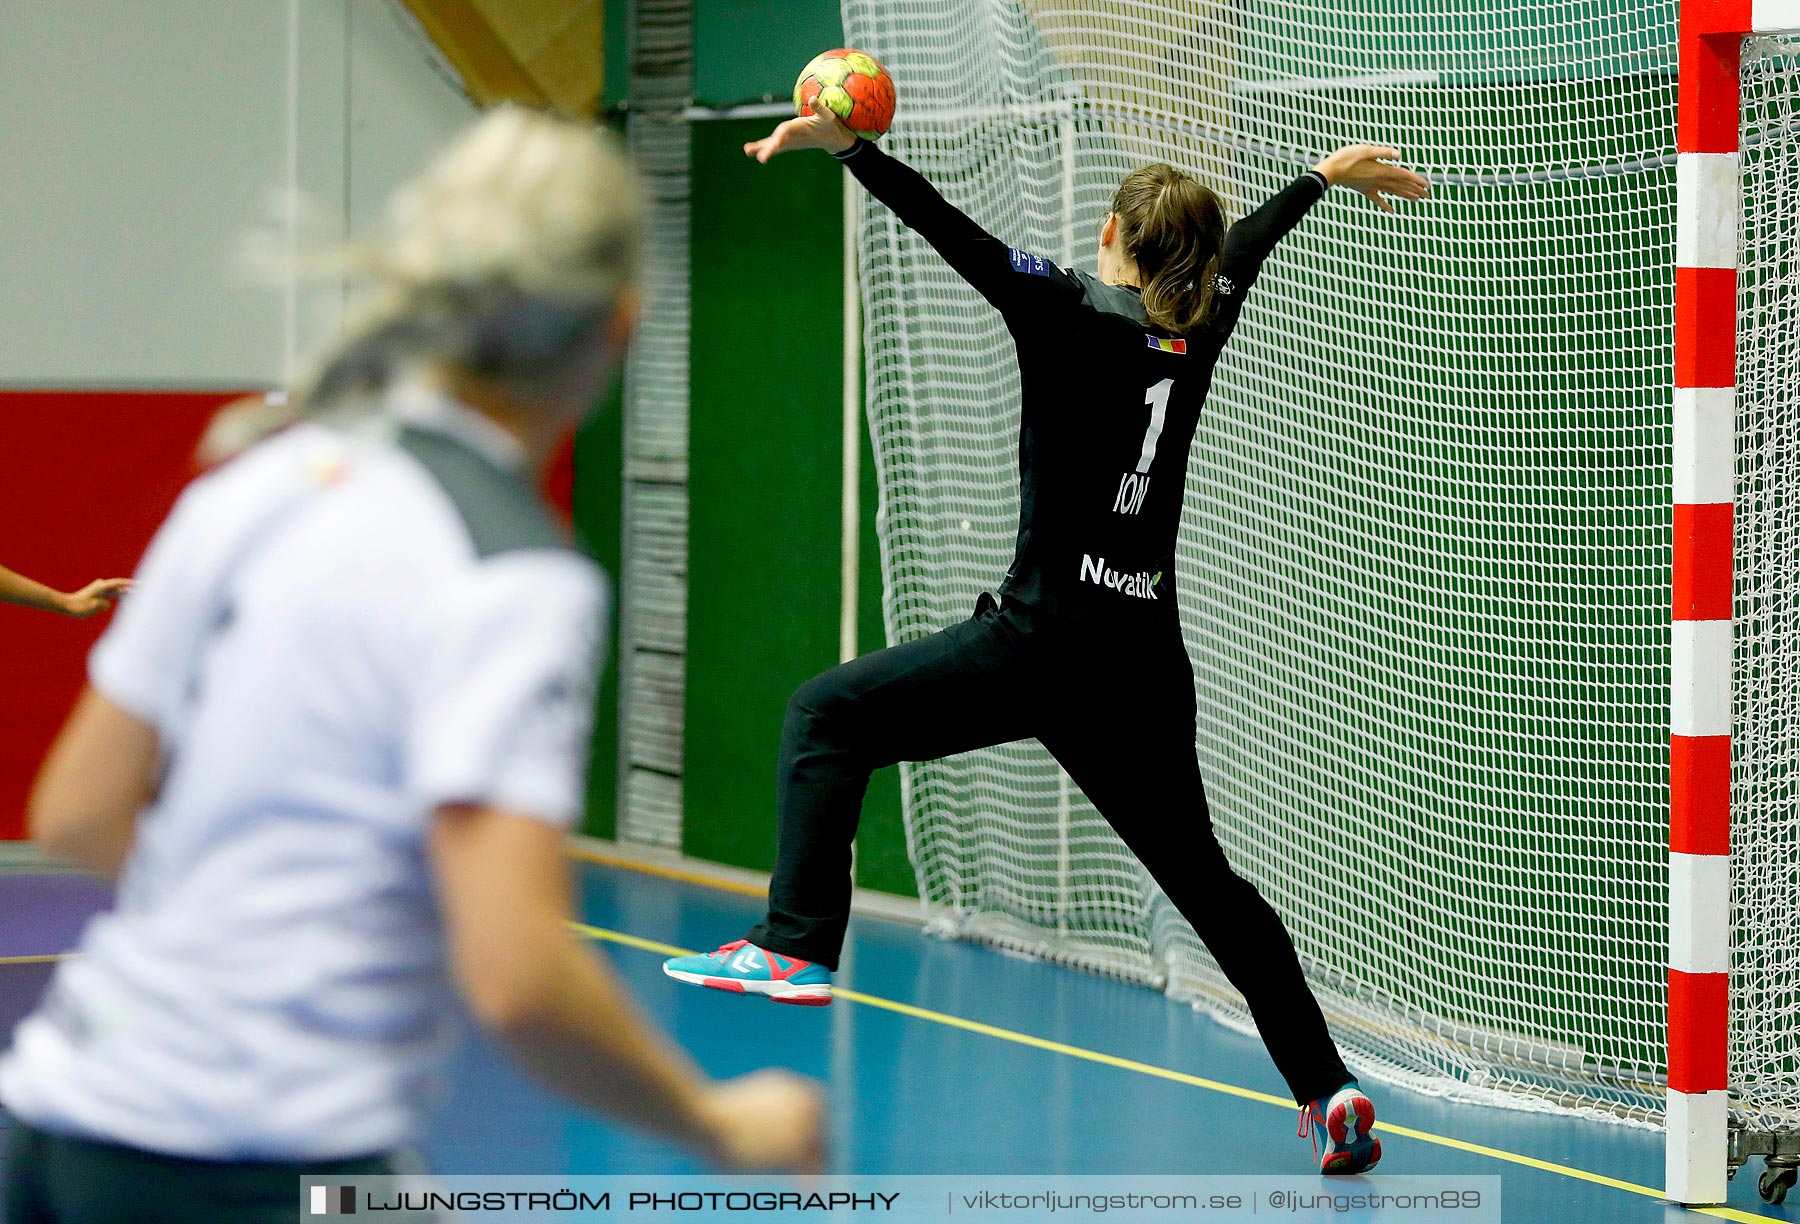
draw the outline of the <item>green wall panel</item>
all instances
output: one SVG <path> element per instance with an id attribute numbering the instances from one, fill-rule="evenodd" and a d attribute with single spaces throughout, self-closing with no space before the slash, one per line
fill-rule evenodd
<path id="1" fill-rule="evenodd" d="M 630 0 L 605 0 L 603 12 L 601 105 L 603 110 L 616 106 L 624 101 L 627 95 L 630 56 L 629 33 Z"/>
<path id="2" fill-rule="evenodd" d="M 696 858 L 767 870 L 774 853 L 776 755 L 786 701 L 797 684 L 838 661 L 841 524 L 842 271 L 841 170 L 827 158 L 799 155 L 759 168 L 740 153 L 743 142 L 766 134 L 770 120 L 696 123 L 694 151 L 690 588 L 684 851 Z M 785 97 L 799 68 L 818 51 L 843 44 L 838 0 L 695 0 L 695 102 L 713 106 Z M 897 770 L 885 770 L 872 781 L 859 840 L 858 881 L 864 886 L 908 894 L 916 892 L 906 853 Z M 601 558 L 617 573 L 620 438 L 616 413 L 581 439 L 578 513 L 588 534 L 608 541 Z M 885 646 L 873 458 L 863 439 L 859 650 Z M 590 792 L 589 832 L 610 837 L 616 823 L 617 731 L 616 660 L 602 698 Z M 614 104 L 625 96 L 628 2 L 607 5 L 605 100 Z"/>
<path id="3" fill-rule="evenodd" d="M 694 7 L 695 49 L 695 98 L 701 105 L 723 105 L 789 97 L 800 69 L 817 53 L 842 45 L 842 18 L 837 0 L 697 0 Z"/>
<path id="4" fill-rule="evenodd" d="M 768 120 L 699 123 L 694 126 L 694 183 L 692 274 L 689 651 L 686 735 L 684 850 L 695 857 L 763 870 L 773 862 L 776 755 L 787 698 L 802 681 L 837 662 L 840 595 L 842 171 L 828 156 L 791 155 L 761 167 L 741 153 L 743 142 L 766 133 Z"/>
<path id="5" fill-rule="evenodd" d="M 842 520 L 842 170 L 826 156 L 790 155 L 762 168 L 742 155 L 742 143 L 767 132 L 768 120 L 699 123 L 694 131 L 694 196 L 689 644 L 686 734 L 684 851 L 693 857 L 766 871 L 774 861 L 776 755 L 787 701 L 798 684 L 838 662 Z M 859 881 L 866 886 L 911 894 L 915 890 L 905 853 L 897 770 L 884 770 L 872 782 L 859 840 Z M 870 448 L 863 442 L 859 650 L 884 646 L 879 552 L 874 531 L 877 495 Z"/>
<path id="6" fill-rule="evenodd" d="M 622 394 L 616 387 L 603 408 L 592 417 L 577 436 L 575 455 L 574 515 L 578 538 L 586 551 L 602 564 L 615 583 L 595 722 L 584 831 L 593 836 L 610 838 L 615 835 L 618 775 L 618 598 L 616 585 L 620 571 L 623 440 Z"/>

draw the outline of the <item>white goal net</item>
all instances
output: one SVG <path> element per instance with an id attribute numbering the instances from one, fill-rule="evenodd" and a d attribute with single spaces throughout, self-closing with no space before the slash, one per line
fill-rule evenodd
<path id="1" fill-rule="evenodd" d="M 1226 852 L 1282 912 L 1345 1052 L 1357 1068 L 1433 1092 L 1656 1123 L 1662 1110 L 1666 945 L 1676 4 L 1671 0 L 1454 5 L 1433 0 L 1068 0 L 846 0 L 847 41 L 885 59 L 899 83 L 900 117 L 886 145 L 1007 242 L 1092 270 L 1095 235 L 1119 177 L 1137 164 L 1167 159 L 1217 184 L 1239 216 L 1340 143 L 1389 142 L 1434 180 L 1434 198 L 1391 218 L 1344 191 L 1318 206 L 1269 263 L 1221 364 L 1193 452 L 1178 587 L 1199 688 L 1201 759 Z M 918 239 L 866 202 L 860 228 L 869 407 L 881 476 L 889 635 L 900 641 L 962 619 L 1006 571 L 1016 519 L 1017 374 L 1003 325 Z M 906 769 L 907 820 L 922 891 L 943 925 L 962 934 L 1159 985 L 1243 1026 L 1248 1015 L 1189 930 L 1039 746 L 1025 743 Z M 1768 384 L 1794 390 L 1793 313 L 1782 300 Z M 1768 564 L 1771 632 L 1795 625 L 1786 557 Z M 1793 464 L 1792 394 L 1759 410 L 1781 426 L 1766 463 Z M 1767 695 L 1771 735 L 1795 736 L 1787 690 Z M 1792 818 L 1790 773 L 1761 802 L 1775 820 Z"/>
<path id="2" fill-rule="evenodd" d="M 1732 977 L 1729 1067 L 1736 1115 L 1757 1131 L 1800 1132 L 1800 43 L 1749 38 L 1742 57 L 1742 223 L 1740 247 L 1734 641 Z"/>

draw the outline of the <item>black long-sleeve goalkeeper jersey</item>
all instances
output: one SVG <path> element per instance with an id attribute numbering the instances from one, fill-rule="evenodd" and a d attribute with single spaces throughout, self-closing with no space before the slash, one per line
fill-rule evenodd
<path id="1" fill-rule="evenodd" d="M 840 157 L 864 187 L 923 238 L 1002 315 L 1016 344 L 1021 377 L 1022 418 L 1019 451 L 1021 506 L 1016 555 L 1000 591 L 1038 610 L 1079 618 L 1175 619 L 1174 558 L 1190 446 L 1221 349 L 1235 327 L 1245 295 L 1274 246 L 1322 196 L 1328 184 L 1318 172 L 1307 172 L 1228 231 L 1214 286 L 1213 318 L 1190 334 L 1177 335 L 1148 322 L 1138 289 L 1113 285 L 1000 242 L 941 196 L 920 174 L 861 139 Z"/>

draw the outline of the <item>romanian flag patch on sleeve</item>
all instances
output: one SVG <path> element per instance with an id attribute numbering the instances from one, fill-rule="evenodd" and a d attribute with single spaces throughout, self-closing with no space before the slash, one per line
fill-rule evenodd
<path id="1" fill-rule="evenodd" d="M 1185 354 L 1187 350 L 1187 340 L 1178 338 L 1172 339 L 1146 334 L 1148 347 L 1170 353 L 1179 354 Z"/>

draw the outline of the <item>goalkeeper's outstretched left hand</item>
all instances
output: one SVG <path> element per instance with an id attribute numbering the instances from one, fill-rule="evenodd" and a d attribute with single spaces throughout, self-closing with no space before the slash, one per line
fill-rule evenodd
<path id="1" fill-rule="evenodd" d="M 1314 168 L 1331 183 L 1344 186 L 1361 193 L 1390 214 L 1396 211 L 1387 196 L 1409 200 L 1421 200 L 1429 194 L 1429 182 L 1423 175 L 1396 164 L 1400 156 L 1397 150 L 1381 146 L 1358 144 L 1345 146 L 1326 157 Z"/>
<path id="2" fill-rule="evenodd" d="M 835 115 L 821 107 L 817 112 L 782 122 L 767 138 L 744 144 L 744 152 L 764 164 L 776 154 L 810 148 L 821 148 L 833 153 L 842 153 L 854 144 L 856 137 Z"/>

